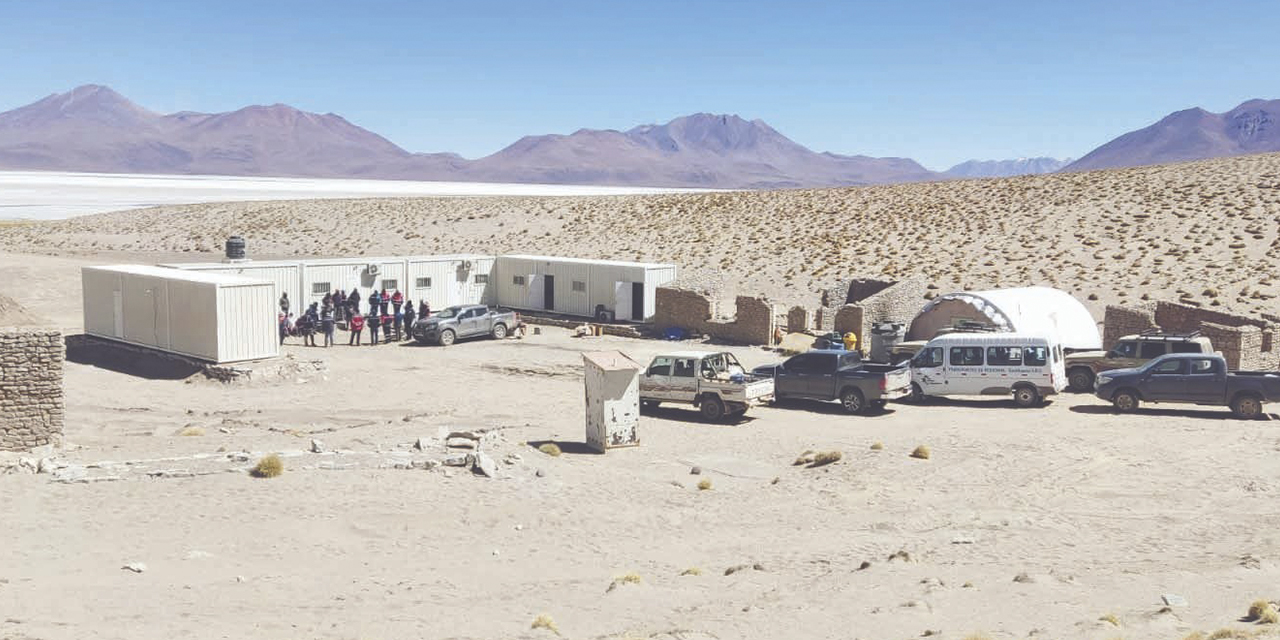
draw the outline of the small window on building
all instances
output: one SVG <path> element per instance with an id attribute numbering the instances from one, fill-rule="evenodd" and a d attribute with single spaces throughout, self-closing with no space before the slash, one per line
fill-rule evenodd
<path id="1" fill-rule="evenodd" d="M 312 288 L 313 295 L 324 295 L 333 291 L 329 282 L 314 282 Z"/>
<path id="2" fill-rule="evenodd" d="M 431 288 L 432 284 L 432 279 L 429 277 L 420 277 L 416 279 L 416 287 L 421 289 L 426 288 Z"/>
<path id="3" fill-rule="evenodd" d="M 526 285 L 526 280 L 525 276 L 521 276 L 517 275 L 518 276 L 513 276 L 512 283 L 513 281 L 513 285 L 522 286 Z"/>
<path id="4" fill-rule="evenodd" d="M 474 276 L 474 284 L 487 284 L 489 279 L 488 274 L 478 274 Z"/>
<path id="5" fill-rule="evenodd" d="M 586 292 L 586 286 L 584 281 L 572 281 L 572 292 Z"/>
<path id="6" fill-rule="evenodd" d="M 388 291 L 393 291 L 398 289 L 398 279 L 383 279 L 381 282 L 382 288 Z"/>

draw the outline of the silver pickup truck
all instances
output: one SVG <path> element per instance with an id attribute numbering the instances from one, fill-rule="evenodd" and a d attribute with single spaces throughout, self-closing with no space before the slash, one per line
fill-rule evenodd
<path id="1" fill-rule="evenodd" d="M 429 344 L 433 343 L 445 346 L 451 345 L 458 339 L 482 336 L 490 336 L 496 339 L 503 339 L 521 322 L 519 314 L 513 311 L 491 308 L 485 305 L 460 305 L 446 308 L 425 318 L 417 320 L 412 327 L 412 336 L 420 344 Z"/>
<path id="2" fill-rule="evenodd" d="M 775 385 L 772 379 L 757 379 L 745 371 L 732 353 L 690 351 L 667 354 L 655 357 L 641 377 L 639 383 L 641 403 L 645 407 L 653 408 L 664 402 L 690 404 L 698 408 L 703 417 L 712 421 L 740 417 L 751 406 L 772 400 Z"/>

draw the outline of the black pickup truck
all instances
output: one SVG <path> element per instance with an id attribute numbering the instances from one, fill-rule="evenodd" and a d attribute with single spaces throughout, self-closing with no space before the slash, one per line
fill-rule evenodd
<path id="1" fill-rule="evenodd" d="M 829 401 L 838 400 L 848 413 L 863 413 L 870 407 L 881 407 L 888 401 L 910 395 L 910 369 L 904 366 L 864 363 L 857 352 L 834 350 L 815 350 L 794 356 L 782 363 L 757 367 L 751 372 L 757 377 L 772 377 L 775 382 L 775 400 L 799 398 Z"/>
<path id="2" fill-rule="evenodd" d="M 1215 354 L 1167 354 L 1135 368 L 1106 371 L 1098 374 L 1096 380 L 1096 396 L 1109 401 L 1121 412 L 1135 411 L 1141 402 L 1160 403 L 1182 403 L 1202 405 L 1229 406 L 1237 417 L 1250 419 L 1263 417 L 1265 402 L 1280 400 L 1280 374 L 1273 372 L 1228 371 L 1223 357 Z"/>

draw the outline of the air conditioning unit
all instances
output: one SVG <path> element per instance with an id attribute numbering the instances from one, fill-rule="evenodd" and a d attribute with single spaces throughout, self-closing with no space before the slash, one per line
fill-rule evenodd
<path id="1" fill-rule="evenodd" d="M 380 268 L 378 264 L 369 264 L 366 268 L 366 272 L 371 276 L 376 276 L 380 273 Z"/>

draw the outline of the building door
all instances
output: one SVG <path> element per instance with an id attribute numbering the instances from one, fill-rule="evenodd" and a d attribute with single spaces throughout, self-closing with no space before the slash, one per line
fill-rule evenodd
<path id="1" fill-rule="evenodd" d="M 555 308 L 554 299 L 555 301 L 554 290 L 554 276 L 550 275 L 544 275 L 544 309 L 552 312 Z"/>
<path id="2" fill-rule="evenodd" d="M 643 321 L 645 318 L 645 288 L 643 282 L 632 283 L 631 319 L 637 321 Z"/>

